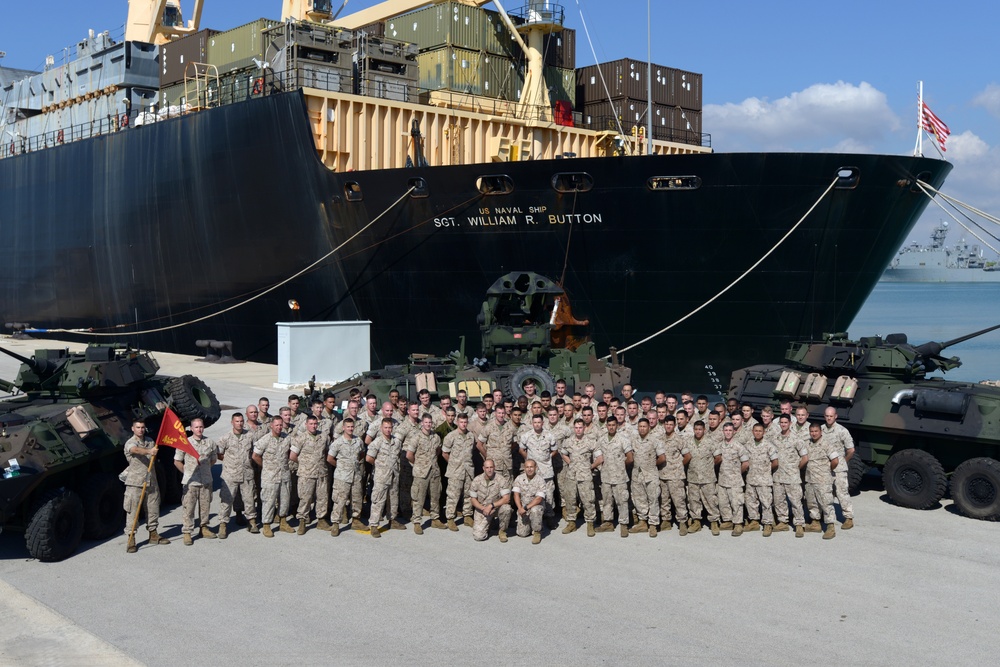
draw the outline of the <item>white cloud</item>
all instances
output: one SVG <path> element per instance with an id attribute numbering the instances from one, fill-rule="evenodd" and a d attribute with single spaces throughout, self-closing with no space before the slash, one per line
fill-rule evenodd
<path id="1" fill-rule="evenodd" d="M 712 133 L 714 146 L 723 151 L 740 150 L 814 150 L 827 146 L 827 150 L 870 150 L 873 143 L 899 128 L 900 121 L 889 105 L 885 94 L 866 82 L 856 85 L 840 81 L 833 84 L 817 84 L 774 101 L 753 97 L 740 102 L 704 106 L 704 126 Z"/>
<path id="2" fill-rule="evenodd" d="M 957 164 L 977 161 L 989 155 L 990 146 L 973 132 L 968 130 L 958 135 L 951 135 L 947 140 L 946 145 L 948 149 L 946 158 Z"/>
<path id="3" fill-rule="evenodd" d="M 985 108 L 988 112 L 1000 119 L 1000 84 L 992 83 L 987 85 L 985 89 L 974 97 L 971 105 Z"/>

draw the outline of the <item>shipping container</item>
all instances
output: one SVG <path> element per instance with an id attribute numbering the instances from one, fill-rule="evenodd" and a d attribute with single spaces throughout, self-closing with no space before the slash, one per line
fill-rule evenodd
<path id="1" fill-rule="evenodd" d="M 477 51 L 483 50 L 487 23 L 484 10 L 452 1 L 447 1 L 431 7 L 392 18 L 386 21 L 385 37 L 416 44 L 422 50 L 437 49 L 443 46 L 448 46 Z M 489 27 L 493 33 L 493 25 Z"/>
<path id="2" fill-rule="evenodd" d="M 213 35 L 208 39 L 208 62 L 216 66 L 221 74 L 256 66 L 254 60 L 263 61 L 263 49 L 265 45 L 264 32 L 269 29 L 279 25 L 279 21 L 261 18 L 230 30 Z"/>
<path id="3" fill-rule="evenodd" d="M 681 70 L 674 70 L 674 99 L 668 103 L 687 109 L 701 111 L 703 106 L 702 87 L 703 75 Z"/>
<path id="4" fill-rule="evenodd" d="M 581 124 L 595 130 L 623 131 L 627 134 L 645 134 L 647 127 L 647 101 L 622 98 L 610 101 L 606 100 L 585 104 L 581 112 Z M 702 127 L 700 111 L 682 109 L 666 105 L 654 104 L 652 108 L 653 139 L 698 145 L 702 144 Z"/>
<path id="5" fill-rule="evenodd" d="M 576 71 L 573 69 L 567 69 L 552 67 L 544 67 L 544 74 L 545 79 L 549 92 L 550 98 L 553 102 L 558 101 L 568 101 L 571 105 L 575 106 L 576 96 Z"/>
<path id="6" fill-rule="evenodd" d="M 218 33 L 218 31 L 206 29 L 197 33 L 189 35 L 160 46 L 161 57 L 160 88 L 169 87 L 184 80 L 185 69 L 188 63 L 206 63 L 208 58 L 208 46 L 210 38 Z"/>
<path id="7" fill-rule="evenodd" d="M 479 51 L 449 47 L 444 47 L 436 50 L 423 52 L 418 57 L 420 77 L 419 84 L 423 91 L 445 90 L 458 93 L 510 100 L 517 100 L 523 81 L 521 72 L 512 59 Z"/>
<path id="8" fill-rule="evenodd" d="M 543 51 L 544 65 L 552 67 L 571 69 L 576 69 L 576 30 L 566 28 L 561 31 L 545 35 L 543 42 L 544 46 Z"/>
<path id="9" fill-rule="evenodd" d="M 660 65 L 654 64 L 650 67 L 647 63 L 630 59 L 623 59 L 581 68 L 577 70 L 578 89 L 578 104 L 585 104 L 610 98 L 649 99 L 651 91 L 653 102 L 658 104 L 686 106 L 680 103 L 676 94 L 677 78 L 678 72 L 685 75 L 684 83 L 693 91 L 697 90 L 696 105 L 685 108 L 700 108 L 701 75 L 677 70 Z M 652 76 L 651 90 L 646 83 L 650 72 Z"/>

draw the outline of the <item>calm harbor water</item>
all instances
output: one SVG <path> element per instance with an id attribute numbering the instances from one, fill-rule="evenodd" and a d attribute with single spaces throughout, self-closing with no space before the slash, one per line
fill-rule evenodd
<path id="1" fill-rule="evenodd" d="M 906 333 L 911 344 L 918 344 L 928 341 L 945 341 L 1000 323 L 1000 283 L 989 284 L 953 283 L 879 283 L 850 327 L 849 333 L 853 339 L 863 336 Z M 965 381 L 1000 380 L 1000 329 L 944 350 L 943 357 L 960 356 L 963 366 L 942 375 L 948 379 Z"/>

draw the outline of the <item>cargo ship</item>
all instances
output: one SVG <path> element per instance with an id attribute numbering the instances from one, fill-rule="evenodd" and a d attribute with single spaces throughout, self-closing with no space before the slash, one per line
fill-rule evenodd
<path id="1" fill-rule="evenodd" d="M 943 220 L 931 231 L 931 241 L 927 246 L 914 242 L 901 248 L 881 278 L 882 282 L 1000 282 L 1000 266 L 997 261 L 986 259 L 983 249 L 975 244 L 969 244 L 964 237 L 952 246 L 945 246 L 945 240 L 949 230 L 949 222 Z"/>
<path id="2" fill-rule="evenodd" d="M 623 348 L 660 333 L 624 355 L 640 387 L 720 391 L 731 370 L 782 354 L 789 341 L 847 328 L 928 202 L 915 180 L 940 188 L 952 165 L 935 159 L 883 155 L 715 152 L 700 127 L 701 84 L 699 75 L 626 60 L 576 70 L 560 4 L 530 1 L 512 11 L 477 0 L 441 2 L 383 3 L 349 16 L 335 16 L 328 0 L 285 0 L 281 22 L 261 19 L 221 33 L 182 21 L 174 0 L 132 1 L 124 41 L 94 33 L 78 46 L 76 59 L 3 85 L 3 141 L 0 145 L 0 225 L 6 245 L 0 321 L 82 338 L 98 333 L 150 349 L 197 353 L 196 339 L 233 340 L 236 357 L 274 362 L 277 321 L 371 320 L 372 365 L 398 363 L 414 350 L 440 354 L 456 347 L 482 300 L 497 276 L 520 270 L 539 272 L 562 283 L 577 319 L 586 319 L 598 349 Z M 610 93 L 602 102 L 592 85 Z"/>

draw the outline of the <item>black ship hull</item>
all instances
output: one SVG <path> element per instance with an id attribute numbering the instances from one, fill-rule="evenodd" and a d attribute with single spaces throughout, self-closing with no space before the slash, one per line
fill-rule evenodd
<path id="1" fill-rule="evenodd" d="M 733 369 L 781 357 L 789 341 L 847 328 L 928 202 L 912 183 L 916 176 L 938 188 L 952 167 L 944 161 L 910 157 L 826 154 L 720 154 L 576 159 L 331 173 L 318 161 L 301 93 L 261 98 L 0 161 L 0 229 L 5 240 L 2 321 L 118 333 L 117 340 L 153 349 L 197 354 L 196 338 L 234 340 L 237 357 L 275 361 L 277 321 L 289 321 L 288 299 L 299 301 L 301 320 L 371 319 L 373 366 L 402 362 L 411 351 L 442 353 L 455 348 L 460 334 L 468 336 L 470 357 L 477 349 L 475 322 L 486 288 L 505 271 L 530 270 L 563 279 L 577 318 L 589 318 L 598 349 L 633 344 L 703 305 L 777 245 L 773 253 L 733 288 L 673 329 L 625 355 L 641 387 L 653 382 L 675 389 L 719 390 Z M 385 211 L 382 217 L 319 266 L 247 305 L 236 304 L 285 279 L 337 247 Z M 853 169 L 784 242 L 778 243 L 846 166 Z M 514 189 L 508 194 L 482 194 L 482 178 L 499 176 Z M 650 189 L 650 178 L 685 177 L 695 188 Z M 580 174 L 589 191 L 574 191 L 564 173 Z M 184 327 L 134 335 L 206 316 L 206 320 Z M 413 184 L 422 187 L 394 206 Z"/>

